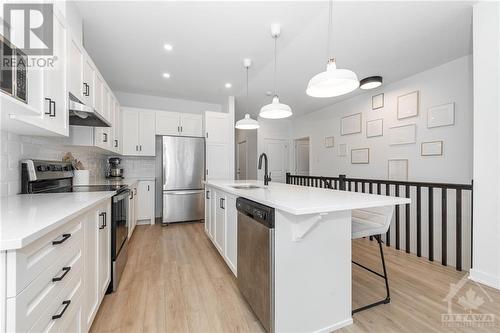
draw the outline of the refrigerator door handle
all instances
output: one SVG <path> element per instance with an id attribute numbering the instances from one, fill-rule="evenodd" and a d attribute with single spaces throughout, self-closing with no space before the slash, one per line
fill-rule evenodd
<path id="1" fill-rule="evenodd" d="M 193 191 L 169 191 L 164 193 L 168 193 L 168 195 L 186 195 L 197 194 L 203 192 L 203 190 L 197 190 Z"/>

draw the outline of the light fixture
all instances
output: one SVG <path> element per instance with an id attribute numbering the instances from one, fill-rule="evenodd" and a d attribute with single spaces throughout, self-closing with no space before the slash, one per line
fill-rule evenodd
<path id="1" fill-rule="evenodd" d="M 164 49 L 167 51 L 171 51 L 173 50 L 173 46 L 170 44 L 164 44 Z"/>
<path id="2" fill-rule="evenodd" d="M 225 88 L 226 88 L 228 89 L 232 87 L 232 84 L 230 83 L 225 83 Z"/>
<path id="3" fill-rule="evenodd" d="M 164 74 L 163 72 L 163 77 L 168 79 L 169 77 L 170 79 L 170 74 L 165 72 Z"/>
<path id="4" fill-rule="evenodd" d="M 381 76 L 370 76 L 372 77 L 367 77 L 361 80 L 360 81 L 360 88 L 366 90 L 373 89 L 378 87 L 382 85 L 382 80 L 383 80 Z"/>
<path id="5" fill-rule="evenodd" d="M 249 105 L 248 88 L 249 87 L 248 80 L 248 72 L 249 68 L 251 65 L 251 59 L 243 59 L 243 64 L 246 69 L 246 109 L 247 113 L 246 113 L 244 118 L 236 122 L 235 126 L 237 129 L 248 130 L 253 129 L 257 129 L 260 127 L 258 122 L 250 117 L 249 113 L 248 112 Z"/>
<path id="6" fill-rule="evenodd" d="M 333 0 L 330 0 L 329 5 L 329 21 L 328 30 L 327 53 L 327 58 L 329 58 L 326 71 L 320 73 L 311 78 L 308 84 L 306 91 L 307 95 L 314 97 L 331 97 L 338 96 L 349 93 L 359 87 L 359 83 L 357 75 L 353 71 L 346 69 L 337 69 L 335 58 L 331 57 L 331 45 L 333 5 Z"/>
<path id="7" fill-rule="evenodd" d="M 259 115 L 260 117 L 270 119 L 280 119 L 289 117 L 293 114 L 291 108 L 287 104 L 280 103 L 279 98 L 277 92 L 276 76 L 277 70 L 277 39 L 280 35 L 280 26 L 277 24 L 273 24 L 271 27 L 271 34 L 274 40 L 274 95 L 271 103 L 266 105 L 261 108 Z"/>

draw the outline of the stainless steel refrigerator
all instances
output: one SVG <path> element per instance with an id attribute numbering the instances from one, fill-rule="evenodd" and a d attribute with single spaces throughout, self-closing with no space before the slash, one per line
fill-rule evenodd
<path id="1" fill-rule="evenodd" d="M 162 136 L 162 184 L 163 204 L 162 223 L 169 223 L 200 220 L 204 219 L 204 184 L 203 184 L 205 172 L 205 149 L 204 138 L 169 136 Z"/>

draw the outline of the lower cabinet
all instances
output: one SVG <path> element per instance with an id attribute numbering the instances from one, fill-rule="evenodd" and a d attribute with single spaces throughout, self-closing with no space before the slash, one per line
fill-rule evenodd
<path id="1" fill-rule="evenodd" d="M 236 198 L 234 195 L 224 192 L 209 186 L 205 189 L 206 198 L 205 213 L 205 231 L 233 273 L 237 275 L 237 221 Z"/>
<path id="2" fill-rule="evenodd" d="M 88 332 L 94 319 L 110 281 L 111 257 L 111 232 L 111 199 L 106 201 L 74 218 L 41 238 L 18 250 L 0 252 L 0 280 L 4 283 L 0 288 L 0 300 L 2 312 L 0 316 L 0 332 Z"/>
<path id="3" fill-rule="evenodd" d="M 137 221 L 141 221 L 141 224 L 147 223 L 148 224 L 154 224 L 155 210 L 154 204 L 155 200 L 155 181 L 139 181 L 137 188 Z"/>
<path id="4" fill-rule="evenodd" d="M 137 188 L 137 184 L 135 184 L 135 185 L 131 187 L 129 203 L 129 218 L 128 231 L 128 235 L 129 241 L 135 228 L 137 221 L 137 197 L 138 193 Z"/>

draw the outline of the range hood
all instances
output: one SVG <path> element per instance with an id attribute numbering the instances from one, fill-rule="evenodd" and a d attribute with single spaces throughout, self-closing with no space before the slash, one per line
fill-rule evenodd
<path id="1" fill-rule="evenodd" d="M 101 115 L 97 112 L 91 107 L 84 104 L 76 97 L 73 94 L 69 93 L 69 125 L 83 126 L 100 127 L 111 127 L 111 123 L 110 123 Z"/>

